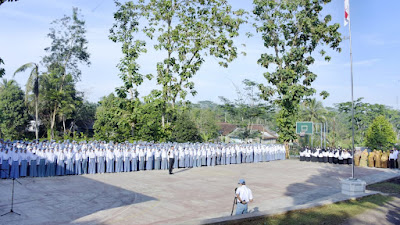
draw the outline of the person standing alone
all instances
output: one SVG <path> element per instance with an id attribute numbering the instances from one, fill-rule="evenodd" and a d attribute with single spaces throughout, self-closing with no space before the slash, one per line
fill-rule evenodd
<path id="1" fill-rule="evenodd" d="M 236 211 L 236 215 L 244 214 L 248 213 L 248 203 L 253 201 L 253 198 L 251 190 L 247 187 L 244 179 L 240 179 L 238 184 L 240 184 L 240 186 L 236 189 L 237 205 Z"/>
<path id="2" fill-rule="evenodd" d="M 169 166 L 169 174 L 173 174 L 172 172 L 175 159 L 174 156 L 174 148 L 172 145 L 169 151 L 168 150 Z"/>

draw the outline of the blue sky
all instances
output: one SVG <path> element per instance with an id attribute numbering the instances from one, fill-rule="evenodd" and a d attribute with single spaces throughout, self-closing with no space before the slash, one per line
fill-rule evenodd
<path id="1" fill-rule="evenodd" d="M 19 0 L 18 2 L 6 3 L 0 6 L 0 57 L 5 60 L 6 79 L 11 79 L 14 72 L 20 65 L 29 62 L 40 62 L 45 53 L 44 48 L 50 45 L 50 40 L 46 37 L 52 21 L 61 17 L 65 14 L 70 15 L 74 6 L 80 8 L 86 22 L 89 51 L 91 55 L 91 67 L 81 66 L 82 78 L 78 85 L 79 91 L 84 91 L 87 99 L 93 102 L 99 101 L 101 97 L 114 91 L 121 83 L 116 65 L 121 57 L 120 46 L 114 43 L 108 39 L 109 31 L 113 23 L 113 13 L 116 9 L 112 0 L 92 0 L 88 1 L 76 0 Z M 399 70 L 400 60 L 400 27 L 399 23 L 400 19 L 400 0 L 350 0 L 353 48 L 354 88 L 355 99 L 363 96 L 366 102 L 384 104 L 397 109 L 397 96 L 400 96 L 400 74 Z M 230 64 L 229 68 L 220 68 L 213 58 L 207 58 L 200 71 L 193 79 L 198 93 L 195 97 L 187 97 L 191 101 L 209 100 L 219 102 L 218 96 L 223 96 L 232 100 L 237 97 L 234 85 L 240 86 L 242 80 L 247 78 L 261 83 L 267 83 L 263 76 L 265 69 L 257 65 L 256 61 L 266 50 L 258 36 L 248 39 L 243 36 L 237 39 L 238 43 L 246 43 L 246 47 L 241 49 L 247 52 L 247 56 L 241 56 Z M 331 106 L 335 103 L 351 101 L 350 81 L 349 40 L 345 40 L 341 45 L 342 53 L 331 52 L 332 60 L 328 63 L 319 58 L 311 69 L 319 75 L 313 86 L 319 91 L 325 90 L 330 93 L 330 97 L 322 102 L 325 106 Z M 340 23 L 342 36 L 349 36 L 348 27 L 343 27 L 343 0 L 333 0 L 330 4 L 325 7 L 325 12 L 331 14 L 334 22 Z M 155 63 L 160 60 L 162 56 L 153 50 L 139 60 L 143 74 L 155 71 Z M 229 0 L 234 8 L 244 8 L 248 10 L 252 8 L 252 0 Z M 144 83 L 139 90 L 143 96 L 156 87 L 154 81 Z M 16 80 L 23 88 L 28 76 L 28 73 L 17 75 Z M 243 30 L 252 30 L 249 24 Z"/>

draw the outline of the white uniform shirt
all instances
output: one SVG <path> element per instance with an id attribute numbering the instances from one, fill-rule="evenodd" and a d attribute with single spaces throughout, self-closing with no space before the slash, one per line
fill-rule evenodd
<path id="1" fill-rule="evenodd" d="M 74 157 L 76 162 L 77 161 L 78 161 L 82 159 L 82 154 L 79 152 L 77 152 Z"/>
<path id="2" fill-rule="evenodd" d="M 166 159 L 167 157 L 167 151 L 164 149 L 162 149 L 161 154 L 162 159 Z"/>
<path id="3" fill-rule="evenodd" d="M 158 150 L 156 150 L 154 154 L 155 158 L 158 159 L 161 157 L 161 152 Z"/>
<path id="4" fill-rule="evenodd" d="M 174 152 L 171 148 L 168 152 L 168 157 L 170 158 L 174 158 Z"/>
<path id="5" fill-rule="evenodd" d="M 96 154 L 92 151 L 90 151 L 88 155 L 89 157 L 89 162 L 96 162 Z"/>
<path id="6" fill-rule="evenodd" d="M 244 201 L 248 202 L 253 199 L 252 193 L 250 189 L 245 186 L 247 185 L 241 185 L 241 186 L 237 188 L 236 192 L 237 196 L 238 194 L 240 198 L 243 202 Z M 238 198 L 237 201 L 238 202 L 240 202 Z"/>

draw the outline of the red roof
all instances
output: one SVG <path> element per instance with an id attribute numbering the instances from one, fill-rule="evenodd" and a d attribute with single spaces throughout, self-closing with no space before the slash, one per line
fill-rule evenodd
<path id="1" fill-rule="evenodd" d="M 266 128 L 265 129 L 264 125 L 259 124 L 255 124 L 250 126 L 250 130 L 256 130 L 260 132 L 261 132 L 262 136 L 262 139 L 266 140 L 273 139 L 277 139 L 278 137 Z"/>
<path id="2" fill-rule="evenodd" d="M 234 131 L 237 127 L 236 125 L 228 123 L 218 123 L 219 128 L 220 126 L 220 131 L 221 131 L 223 136 L 225 136 L 229 134 Z"/>

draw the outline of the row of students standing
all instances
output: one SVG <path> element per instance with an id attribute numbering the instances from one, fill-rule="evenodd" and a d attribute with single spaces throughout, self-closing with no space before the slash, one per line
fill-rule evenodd
<path id="1" fill-rule="evenodd" d="M 352 164 L 352 158 L 351 152 L 344 149 L 320 149 L 311 149 L 306 147 L 301 151 L 300 152 L 300 161 L 317 162 L 323 163 L 342 164 Z"/>
<path id="2" fill-rule="evenodd" d="M 246 163 L 254 163 L 285 159 L 285 150 L 283 145 L 239 144 L 183 143 L 185 144 L 171 143 L 165 143 L 157 144 L 144 142 L 132 143 L 110 143 L 94 141 L 87 143 L 66 142 L 62 143 L 50 142 L 31 143 L 21 142 L 0 142 L 0 178 L 16 178 L 28 176 L 35 177 L 58 176 L 103 173 L 113 173 L 149 170 L 166 170 L 169 168 L 167 152 L 171 145 L 175 147 L 174 154 L 175 161 L 172 168 L 187 168 Z"/>

